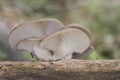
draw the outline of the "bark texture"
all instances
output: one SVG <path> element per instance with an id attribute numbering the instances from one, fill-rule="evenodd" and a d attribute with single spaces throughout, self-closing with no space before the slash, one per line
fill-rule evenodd
<path id="1" fill-rule="evenodd" d="M 0 80 L 120 80 L 120 60 L 77 60 L 71 59 L 73 60 L 64 60 L 56 62 L 51 63 L 49 62 L 16 62 L 8 62 L 10 61 L 4 62 L 0 62 Z"/>

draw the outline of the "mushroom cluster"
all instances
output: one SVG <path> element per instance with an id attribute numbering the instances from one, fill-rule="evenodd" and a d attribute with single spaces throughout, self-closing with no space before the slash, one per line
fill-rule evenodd
<path id="1" fill-rule="evenodd" d="M 93 47 L 91 43 L 91 36 L 89 30 L 82 26 L 78 24 L 71 24 L 67 26 L 64 27 L 64 26 L 59 20 L 51 18 L 45 18 L 47 19 L 42 19 L 30 21 L 24 23 L 19 25 L 15 28 L 13 29 L 9 35 L 9 43 L 11 47 L 17 50 L 26 50 L 33 54 L 38 58 L 41 60 L 48 61 L 50 60 L 53 61 L 64 59 L 69 59 L 73 58 L 76 59 L 81 58 L 88 55 L 93 51 Z"/>

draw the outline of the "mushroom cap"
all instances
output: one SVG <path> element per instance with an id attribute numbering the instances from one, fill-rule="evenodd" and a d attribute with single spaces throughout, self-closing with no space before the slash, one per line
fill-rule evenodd
<path id="1" fill-rule="evenodd" d="M 54 56 L 55 55 L 60 58 L 64 58 L 63 57 L 74 52 L 83 53 L 90 45 L 90 40 L 87 34 L 81 30 L 76 28 L 65 28 L 49 36 L 42 41 L 41 42 L 40 47 L 42 47 L 42 48 L 50 50 L 54 52 Z"/>
<path id="2" fill-rule="evenodd" d="M 42 40 L 32 38 L 28 38 L 28 39 L 21 40 L 17 45 L 17 50 L 26 50 L 30 52 L 34 51 L 33 50 L 34 45 L 35 46 L 39 46 L 41 41 Z"/>
<path id="3" fill-rule="evenodd" d="M 46 37 L 46 36 L 51 34 L 57 31 L 64 26 L 63 25 L 60 21 L 59 21 L 55 19 L 50 18 L 46 18 L 46 19 L 35 20 L 24 23 L 18 26 L 12 30 L 9 36 L 9 43 L 11 47 L 16 49 L 16 47 L 19 41 L 20 42 L 22 40 L 30 38 L 35 38 L 42 39 Z"/>
<path id="4" fill-rule="evenodd" d="M 76 28 L 81 30 L 87 34 L 90 39 L 91 39 L 91 34 L 89 30 L 85 27 L 81 25 L 76 23 L 73 23 L 68 25 L 65 27 L 70 28 Z"/>

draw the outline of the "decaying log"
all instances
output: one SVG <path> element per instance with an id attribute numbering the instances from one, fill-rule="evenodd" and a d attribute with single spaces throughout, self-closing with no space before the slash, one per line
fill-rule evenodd
<path id="1" fill-rule="evenodd" d="M 4 62 L 0 62 L 0 80 L 120 80 L 120 60 L 61 60 L 63 61 L 53 62 L 54 63 L 46 62 L 13 62 L 8 62 L 10 61 Z"/>

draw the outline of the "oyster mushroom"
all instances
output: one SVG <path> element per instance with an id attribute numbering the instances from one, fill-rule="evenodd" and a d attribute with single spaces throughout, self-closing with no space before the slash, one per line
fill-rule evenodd
<path id="1" fill-rule="evenodd" d="M 50 54 L 52 51 L 52 53 L 51 57 L 47 57 L 50 58 L 46 60 L 50 60 L 49 59 L 54 61 L 57 60 L 64 59 L 68 59 L 72 58 L 73 51 L 74 52 L 76 52 L 81 54 L 82 53 L 88 49 L 90 45 L 90 43 L 91 43 L 89 38 L 87 34 L 81 30 L 76 28 L 65 28 L 61 30 L 56 32 L 53 34 L 49 36 L 42 41 L 41 40 L 40 48 L 45 49 L 47 50 L 47 54 Z M 35 52 L 36 55 L 40 55 L 38 57 L 38 59 L 41 54 L 40 51 L 37 53 Z"/>
<path id="2" fill-rule="evenodd" d="M 32 53 L 41 60 L 47 61 L 52 60 L 50 61 L 55 61 L 63 59 L 68 59 L 73 58 L 77 59 L 87 55 L 91 53 L 93 50 L 94 49 L 91 43 L 91 35 L 89 31 L 89 30 L 82 26 L 78 24 L 71 24 L 66 27 L 64 27 L 62 23 L 59 21 L 58 20 L 49 18 L 50 19 L 44 19 L 31 21 L 20 25 L 14 29 L 12 31 L 9 36 L 9 43 L 11 47 L 16 49 L 19 50 L 27 50 L 31 53 Z"/>
<path id="3" fill-rule="evenodd" d="M 40 40 L 53 33 L 57 31 L 64 26 L 63 25 L 60 21 L 59 21 L 55 19 L 50 18 L 46 18 L 46 19 L 35 20 L 24 23 L 20 25 L 13 29 L 9 35 L 9 43 L 11 47 L 16 49 L 17 44 L 22 40 L 30 38 L 35 38 L 40 39 Z"/>

